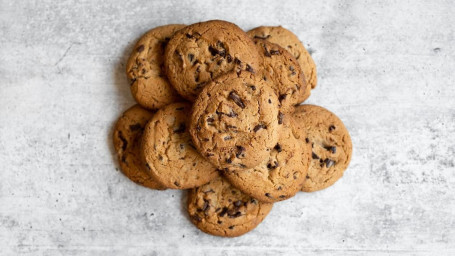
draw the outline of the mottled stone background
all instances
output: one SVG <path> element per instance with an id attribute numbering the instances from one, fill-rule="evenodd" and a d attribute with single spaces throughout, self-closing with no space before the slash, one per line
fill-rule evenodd
<path id="1" fill-rule="evenodd" d="M 455 255 L 455 3 L 451 1 L 391 1 L 378 3 L 366 1 L 167 1 L 14 1 L 0 0 L 0 255 L 250 255 L 257 253 L 264 255 L 396 255 Z M 125 109 L 134 104 L 124 72 L 125 61 L 135 41 L 148 29 L 168 23 L 191 23 L 215 18 L 233 21 L 246 30 L 263 24 L 284 26 L 295 32 L 308 48 L 317 64 L 319 84 L 308 101 L 334 111 L 345 123 L 351 133 L 354 149 L 351 165 L 341 180 L 329 189 L 311 194 L 302 193 L 287 201 L 276 204 L 270 215 L 255 231 L 232 240 L 203 234 L 190 223 L 184 209 L 184 193 L 176 190 L 157 192 L 135 185 L 121 174 L 114 159 L 111 135 L 114 122 Z"/>

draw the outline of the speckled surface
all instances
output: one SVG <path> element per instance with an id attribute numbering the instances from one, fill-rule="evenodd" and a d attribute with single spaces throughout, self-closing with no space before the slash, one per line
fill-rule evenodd
<path id="1" fill-rule="evenodd" d="M 404 1 L 385 3 L 370 3 L 366 1 L 286 1 L 174 1 L 97 1 L 12 1 L 0 0 L 0 255 L 250 255 L 256 253 L 264 255 L 396 255 L 455 255 L 455 82 L 455 4 L 451 1 Z M 114 122 L 123 111 L 133 104 L 124 72 L 126 59 L 135 41 L 149 28 L 169 23 L 191 23 L 214 18 L 231 20 L 246 30 L 264 24 L 283 25 L 296 33 L 307 45 L 317 64 L 319 84 L 309 99 L 310 103 L 321 105 L 338 114 L 351 132 L 354 148 L 352 162 L 344 177 L 332 187 L 312 194 L 300 193 L 290 200 L 276 204 L 269 216 L 256 230 L 242 237 L 231 239 L 213 237 L 200 232 L 189 222 L 184 209 L 184 193 L 176 190 L 152 191 L 134 184 L 121 174 L 114 159 L 111 135 Z"/>

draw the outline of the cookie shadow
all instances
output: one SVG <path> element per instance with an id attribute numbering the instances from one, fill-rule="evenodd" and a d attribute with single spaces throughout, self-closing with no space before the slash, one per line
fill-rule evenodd
<path id="1" fill-rule="evenodd" d="M 126 64 L 130 55 L 135 44 L 137 39 L 129 42 L 122 50 L 119 57 L 113 64 L 112 71 L 113 91 L 115 92 L 112 97 L 113 104 L 118 107 L 115 110 L 116 116 L 112 118 L 113 121 L 109 124 L 110 129 L 108 131 L 107 137 L 108 147 L 111 154 L 111 158 L 115 165 L 116 170 L 120 170 L 120 166 L 117 160 L 117 154 L 114 145 L 113 139 L 115 128 L 116 123 L 118 119 L 124 111 L 135 104 L 135 102 L 131 94 L 130 90 L 130 86 L 128 80 L 126 76 Z"/>

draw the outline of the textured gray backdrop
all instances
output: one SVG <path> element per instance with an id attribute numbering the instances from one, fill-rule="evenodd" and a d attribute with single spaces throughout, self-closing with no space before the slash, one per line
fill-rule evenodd
<path id="1" fill-rule="evenodd" d="M 364 1 L 239 1 L 109 1 L 14 1 L 0 0 L 0 255 L 250 255 L 256 252 L 265 255 L 333 255 L 414 255 L 455 255 L 455 3 L 451 1 L 394 1 L 379 3 Z M 330 189 L 310 194 L 301 193 L 288 201 L 276 204 L 269 216 L 256 230 L 242 237 L 231 239 L 213 237 L 200 232 L 187 219 L 183 205 L 184 193 L 174 190 L 157 192 L 133 184 L 118 171 L 111 143 L 111 133 L 114 122 L 125 109 L 134 104 L 124 72 L 125 61 L 135 41 L 148 29 L 168 23 L 192 23 L 215 18 L 233 21 L 246 30 L 263 24 L 284 26 L 295 32 L 310 50 L 317 65 L 319 83 L 308 102 L 321 105 L 337 113 L 351 132 L 354 148 L 352 162 L 344 177 Z"/>

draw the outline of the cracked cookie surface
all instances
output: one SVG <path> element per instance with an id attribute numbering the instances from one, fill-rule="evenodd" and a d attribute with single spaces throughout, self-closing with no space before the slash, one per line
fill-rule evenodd
<path id="1" fill-rule="evenodd" d="M 303 140 L 312 147 L 312 156 L 306 179 L 302 188 L 302 191 L 310 192 L 320 190 L 328 187 L 334 184 L 341 177 L 348 166 L 352 155 L 352 143 L 349 133 L 341 120 L 335 114 L 324 108 L 313 105 L 302 105 L 297 107 L 294 114 L 294 118 L 299 128 L 304 130 L 308 136 Z"/>
<path id="2" fill-rule="evenodd" d="M 186 189 L 196 187 L 206 183 L 220 175 L 215 167 L 201 156 L 196 150 L 193 145 L 188 130 L 188 121 L 191 108 L 190 103 L 182 103 L 171 104 L 159 110 L 150 121 L 145 128 L 142 143 L 142 149 L 141 151 L 146 167 L 153 178 L 169 188 L 178 189 Z"/>
<path id="3" fill-rule="evenodd" d="M 127 76 L 131 83 L 131 92 L 136 101 L 142 106 L 148 109 L 158 109 L 168 104 L 179 101 L 180 97 L 175 89 L 170 84 L 163 70 L 164 60 L 164 50 L 167 43 L 171 36 L 177 31 L 185 27 L 185 25 L 175 24 L 157 27 L 149 31 L 140 38 L 136 44 L 130 56 L 126 66 L 126 70 Z"/>
<path id="4" fill-rule="evenodd" d="M 113 137 L 114 147 L 117 154 L 121 171 L 131 180 L 136 183 L 152 189 L 165 189 L 165 187 L 150 176 L 145 168 L 140 156 L 140 147 L 143 130 L 148 121 L 153 117 L 154 113 L 145 109 L 138 105 L 134 105 L 123 113 L 115 125 Z"/>
<path id="5" fill-rule="evenodd" d="M 213 20 L 190 25 L 179 31 L 170 39 L 165 51 L 165 64 L 167 76 L 174 87 L 183 97 L 193 102 L 206 83 L 216 78 L 221 75 L 233 70 L 237 71 L 244 70 L 255 71 L 258 67 L 259 52 L 255 51 L 255 47 L 252 41 L 243 30 L 234 24 L 225 21 Z"/>
<path id="6" fill-rule="evenodd" d="M 196 147 L 202 155 L 220 169 L 232 167 L 249 168 L 257 166 L 269 156 L 269 151 L 275 146 L 278 139 L 278 133 L 281 126 L 283 114 L 279 111 L 278 98 L 273 90 L 262 77 L 243 70 L 241 73 L 232 72 L 216 79 L 206 86 L 198 97 L 194 104 L 191 120 L 190 132 Z"/>
<path id="7" fill-rule="evenodd" d="M 263 203 L 243 193 L 234 187 L 227 181 L 224 178 L 220 177 L 200 187 L 190 190 L 188 196 L 188 211 L 191 220 L 201 231 L 214 235 L 228 237 L 233 237 L 242 235 L 254 229 L 257 225 L 261 223 L 271 210 L 273 205 L 272 203 Z"/>
<path id="8" fill-rule="evenodd" d="M 306 81 L 310 88 L 315 88 L 317 84 L 317 77 L 316 66 L 311 56 L 305 48 L 302 43 L 296 35 L 290 31 L 280 26 L 262 26 L 253 29 L 247 32 L 250 37 L 254 39 L 263 39 L 268 41 L 279 45 L 291 53 L 296 58 L 300 65 L 304 73 Z"/>
<path id="9" fill-rule="evenodd" d="M 266 40 L 258 39 L 253 39 L 254 42 L 261 57 L 260 62 L 261 68 L 259 72 L 263 72 L 266 79 L 271 79 L 272 83 L 270 83 L 278 95 L 282 112 L 293 112 L 295 105 L 299 104 L 309 97 L 310 90 L 307 86 L 304 74 L 299 64 L 293 55 L 279 45 L 270 42 Z"/>
<path id="10" fill-rule="evenodd" d="M 295 195 L 302 187 L 306 177 L 311 155 L 311 146 L 305 142 L 306 135 L 303 129 L 297 129 L 292 118 L 286 116 L 280 134 L 277 144 L 271 151 L 268 159 L 255 168 L 244 170 L 230 169 L 223 172 L 226 179 L 230 181 L 232 185 L 236 187 L 246 194 L 263 202 L 274 202 L 287 199 Z"/>

